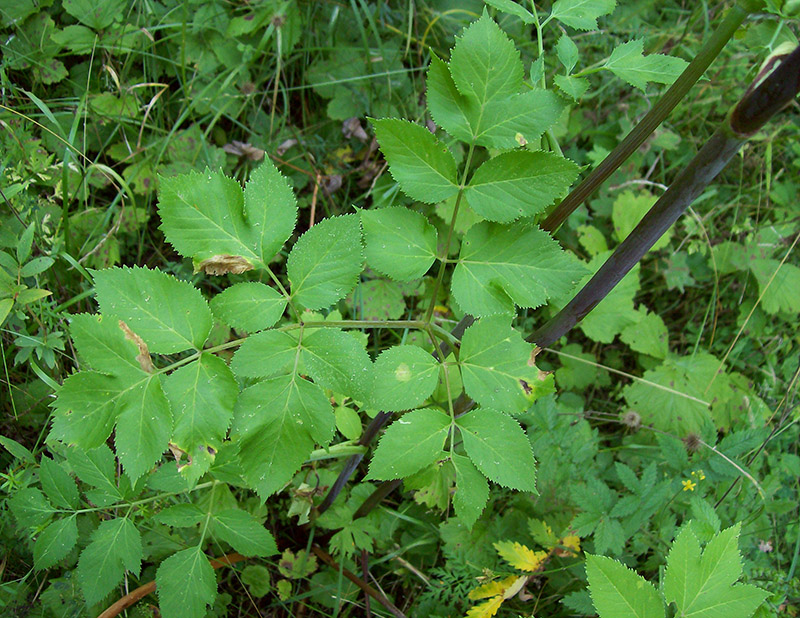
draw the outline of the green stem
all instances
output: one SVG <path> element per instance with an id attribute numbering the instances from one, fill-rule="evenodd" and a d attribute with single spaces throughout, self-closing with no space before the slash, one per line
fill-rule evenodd
<path id="1" fill-rule="evenodd" d="M 307 460 L 307 462 L 346 457 L 353 455 L 363 455 L 367 450 L 366 446 L 361 445 L 350 442 L 339 443 L 328 448 L 317 449 L 313 451 Z"/>

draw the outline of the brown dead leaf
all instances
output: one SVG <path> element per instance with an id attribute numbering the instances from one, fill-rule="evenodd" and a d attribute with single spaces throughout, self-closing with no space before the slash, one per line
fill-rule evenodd
<path id="1" fill-rule="evenodd" d="M 203 271 L 207 274 L 214 275 L 235 274 L 239 274 L 253 269 L 253 265 L 241 256 L 237 256 L 228 254 L 220 254 L 202 261 L 195 266 L 195 272 Z"/>
<path id="2" fill-rule="evenodd" d="M 124 321 L 119 320 L 118 325 L 125 335 L 126 339 L 131 341 L 137 346 L 139 353 L 136 358 L 142 370 L 148 373 L 154 373 L 155 369 L 146 343 L 142 340 L 140 336 L 133 332 Z"/>
<path id="3" fill-rule="evenodd" d="M 234 140 L 223 146 L 223 150 L 227 153 L 242 157 L 245 157 L 256 162 L 264 158 L 265 152 L 264 150 L 254 147 L 248 141 L 247 143 Z"/>

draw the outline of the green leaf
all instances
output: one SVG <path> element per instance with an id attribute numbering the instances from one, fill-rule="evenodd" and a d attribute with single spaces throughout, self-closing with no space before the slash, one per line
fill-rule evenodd
<path id="1" fill-rule="evenodd" d="M 306 308 L 312 310 L 325 308 L 346 296 L 354 288 L 362 268 L 364 260 L 359 219 L 357 215 L 345 215 L 326 219 L 313 226 L 298 240 L 288 257 L 287 264 L 288 277 L 292 285 L 292 298 Z"/>
<path id="2" fill-rule="evenodd" d="M 8 437 L 0 435 L 0 444 L 15 458 L 23 462 L 31 464 L 35 464 L 35 458 L 32 452 L 20 443 Z"/>
<path id="3" fill-rule="evenodd" d="M 440 455 L 451 426 L 451 419 L 448 415 L 436 409 L 427 408 L 412 411 L 402 415 L 387 428 L 378 445 L 371 460 L 367 479 L 385 480 L 400 479 L 416 473 L 433 463 Z"/>
<path id="4" fill-rule="evenodd" d="M 197 478 L 205 472 L 222 444 L 233 416 L 233 411 L 239 389 L 236 380 L 225 362 L 211 354 L 203 353 L 199 359 L 178 369 L 165 378 L 163 387 L 174 416 L 174 428 L 170 442 L 189 455 L 189 464 L 196 468 L 193 473 Z M 193 461 L 199 454 L 204 456 Z"/>
<path id="5" fill-rule="evenodd" d="M 504 226 L 496 223 L 482 222 L 471 227 L 464 237 L 458 264 L 453 275 L 452 290 L 458 304 L 466 312 L 476 316 L 484 316 L 501 313 L 513 313 L 515 304 L 521 307 L 537 308 L 550 297 L 566 294 L 585 270 L 574 257 L 564 252 L 549 235 L 533 225 L 523 223 L 512 226 Z"/>
<path id="6" fill-rule="evenodd" d="M 269 556 L 278 553 L 277 545 L 271 533 L 250 514 L 240 509 L 227 509 L 213 514 L 214 528 L 214 533 L 221 539 L 230 545 L 236 551 L 245 556 Z"/>
<path id="7" fill-rule="evenodd" d="M 47 457 L 42 457 L 40 464 L 39 476 L 42 484 L 42 488 L 50 502 L 57 507 L 68 509 L 73 509 L 77 508 L 79 496 L 75 482 L 61 466 L 51 459 Z"/>
<path id="8" fill-rule="evenodd" d="M 114 456 L 109 447 L 104 444 L 96 448 L 88 450 L 78 447 L 69 448 L 66 453 L 67 460 L 78 478 L 83 482 L 102 491 L 114 499 L 121 499 L 122 495 L 116 485 L 116 466 Z"/>
<path id="9" fill-rule="evenodd" d="M 616 5 L 616 0 L 557 0 L 553 5 L 549 19 L 556 19 L 567 25 L 579 30 L 593 30 L 598 28 L 597 19 L 598 17 L 612 13 Z"/>
<path id="10" fill-rule="evenodd" d="M 663 359 L 667 356 L 669 343 L 667 327 L 660 316 L 654 313 L 645 313 L 639 322 L 627 326 L 620 332 L 620 339 L 634 350 L 654 357 Z"/>
<path id="11" fill-rule="evenodd" d="M 589 81 L 585 78 L 572 76 L 556 75 L 554 78 L 554 82 L 559 89 L 575 101 L 579 101 L 589 88 Z"/>
<path id="12" fill-rule="evenodd" d="M 359 414 L 353 408 L 346 406 L 336 406 L 334 410 L 335 414 L 335 421 L 337 429 L 347 440 L 356 440 L 361 436 L 363 429 L 361 420 Z"/>
<path id="13" fill-rule="evenodd" d="M 503 486 L 519 490 L 537 493 L 535 485 L 535 460 L 530 443 L 524 431 L 514 419 L 499 411 L 486 408 L 478 408 L 456 419 L 456 423 L 461 431 L 465 450 L 477 468 L 489 479 Z"/>
<path id="14" fill-rule="evenodd" d="M 327 444 L 334 434 L 334 416 L 330 402 L 320 387 L 295 375 L 285 375 L 265 380 L 242 391 L 236 404 L 232 436 L 239 444 L 240 460 L 246 482 L 264 498 L 275 492 L 290 480 L 314 448 L 314 443 Z"/>
<path id="15" fill-rule="evenodd" d="M 183 503 L 174 505 L 162 510 L 155 515 L 155 520 L 160 523 L 173 527 L 192 527 L 200 523 L 206 519 L 207 514 L 195 504 L 187 503 Z"/>
<path id="16" fill-rule="evenodd" d="M 432 53 L 426 81 L 427 88 L 426 93 L 427 106 L 435 123 L 443 128 L 454 137 L 463 141 L 471 141 L 474 136 L 472 129 L 475 104 L 470 105 L 469 101 L 458 91 L 454 83 L 447 64 Z"/>
<path id="17" fill-rule="evenodd" d="M 124 13 L 126 4 L 124 0 L 64 0 L 63 7 L 65 11 L 87 26 L 97 31 L 103 30 L 112 24 L 118 17 Z"/>
<path id="18" fill-rule="evenodd" d="M 383 351 L 377 358 L 374 365 L 375 377 L 372 400 L 372 407 L 387 411 L 399 411 L 415 408 L 428 398 L 436 387 L 439 371 L 439 364 L 433 356 L 417 346 L 409 345 L 398 345 Z"/>
<path id="19" fill-rule="evenodd" d="M 237 376 L 254 378 L 267 377 L 280 373 L 286 373 L 293 365 L 297 352 L 298 345 L 296 340 L 286 332 L 273 330 L 256 333 L 248 337 L 236 352 L 231 363 L 231 368 Z"/>
<path id="20" fill-rule="evenodd" d="M 685 527 L 677 536 L 667 558 L 667 567 L 664 579 L 664 595 L 667 602 L 675 602 L 680 616 L 696 618 L 748 618 L 769 594 L 755 586 L 735 583 L 742 573 L 741 557 L 738 550 L 738 540 L 741 524 L 736 524 L 718 534 L 710 541 L 701 555 L 700 544 L 689 527 Z"/>
<path id="21" fill-rule="evenodd" d="M 55 438 L 67 444 L 73 444 L 85 449 L 90 449 L 102 445 L 110 435 L 117 417 L 117 399 L 125 387 L 119 378 L 85 371 L 67 377 L 58 392 L 58 397 L 52 405 L 55 411 L 50 437 Z"/>
<path id="22" fill-rule="evenodd" d="M 338 329 L 325 328 L 302 340 L 302 358 L 306 369 L 315 382 L 338 393 L 350 396 L 360 401 L 368 399 L 372 391 L 374 377 L 373 364 L 366 351 L 352 335 Z"/>
<path id="23" fill-rule="evenodd" d="M 402 207 L 390 207 L 377 210 L 361 210 L 360 214 L 365 240 L 365 251 L 367 262 L 370 267 L 391 278 L 400 281 L 407 281 L 421 277 L 429 270 L 437 255 L 437 232 L 424 215 Z"/>
<path id="24" fill-rule="evenodd" d="M 482 17 L 468 26 L 457 40 L 451 54 L 450 71 L 456 86 L 462 94 L 475 100 L 480 107 L 484 107 L 491 100 L 507 98 L 519 92 L 522 86 L 523 68 L 519 53 L 511 40 L 485 12 Z"/>
<path id="25" fill-rule="evenodd" d="M 637 39 L 616 47 L 602 68 L 607 69 L 633 86 L 644 91 L 648 82 L 670 84 L 681 74 L 688 64 L 685 60 L 676 57 L 660 54 L 643 55 L 643 39 Z"/>
<path id="26" fill-rule="evenodd" d="M 16 252 L 17 262 L 20 264 L 24 264 L 30 256 L 32 249 L 32 245 L 35 229 L 34 223 L 30 223 L 21 234 L 16 245 Z"/>
<path id="27" fill-rule="evenodd" d="M 228 288 L 214 297 L 210 303 L 211 310 L 217 318 L 227 325 L 244 331 L 253 332 L 271 327 L 280 319 L 288 302 L 284 296 L 272 288 L 262 283 L 256 282 L 240 282 Z"/>
<path id="28" fill-rule="evenodd" d="M 466 393 L 481 405 L 512 413 L 523 412 L 540 395 L 552 391 L 552 377 L 542 378 L 532 359 L 533 345 L 524 341 L 519 333 L 512 328 L 507 317 L 495 316 L 481 319 L 465 331 L 462 341 L 459 363 Z"/>
<path id="29" fill-rule="evenodd" d="M 623 191 L 614 201 L 612 213 L 612 219 L 614 226 L 614 238 L 621 243 L 633 230 L 658 199 L 647 191 Z M 673 225 L 656 242 L 651 250 L 655 251 L 668 246 L 674 231 Z"/>
<path id="30" fill-rule="evenodd" d="M 191 348 L 200 350 L 212 328 L 212 314 L 202 294 L 188 282 L 180 281 L 161 271 L 137 267 L 124 267 L 93 271 L 97 299 L 102 313 L 108 318 L 115 317 L 124 320 L 130 328 L 146 342 L 151 352 L 165 354 L 175 353 Z"/>
<path id="31" fill-rule="evenodd" d="M 389 170 L 404 192 L 413 199 L 428 203 L 441 201 L 458 192 L 455 160 L 449 151 L 427 128 L 404 120 L 394 119 L 372 120 L 380 147 L 389 165 Z"/>
<path id="32" fill-rule="evenodd" d="M 454 453 L 451 459 L 456 473 L 456 491 L 453 497 L 453 502 L 457 516 L 470 530 L 483 511 L 488 500 L 489 494 L 489 488 L 485 478 L 477 469 L 469 458 Z"/>
<path id="33" fill-rule="evenodd" d="M 0 300 L 0 327 L 4 324 L 7 317 L 13 307 L 14 300 L 10 298 Z"/>
<path id="34" fill-rule="evenodd" d="M 26 527 L 38 527 L 47 522 L 56 511 L 47 500 L 42 492 L 36 488 L 28 487 L 15 492 L 9 500 L 9 505 L 13 514 L 21 526 Z"/>
<path id="35" fill-rule="evenodd" d="M 486 219 L 502 223 L 508 223 L 520 217 L 532 216 L 541 212 L 568 189 L 577 176 L 578 168 L 573 162 L 552 153 L 520 151 L 501 154 L 480 166 L 471 179 L 465 193 L 466 198 L 473 210 Z"/>
<path id="36" fill-rule="evenodd" d="M 556 45 L 556 53 L 559 60 L 566 70 L 567 75 L 571 74 L 578 61 L 580 56 L 578 48 L 572 40 L 564 33 L 559 39 Z"/>
<path id="37" fill-rule="evenodd" d="M 53 521 L 37 536 L 33 549 L 34 565 L 37 570 L 42 570 L 50 568 L 67 556 L 77 542 L 78 534 L 76 515 Z"/>
<path id="38" fill-rule="evenodd" d="M 79 314 L 70 317 L 70 335 L 79 354 L 92 368 L 98 371 L 115 375 L 126 374 L 130 373 L 139 375 L 142 370 L 136 357 L 139 352 L 136 343 L 126 337 L 117 320 L 99 315 Z"/>
<path id="39" fill-rule="evenodd" d="M 353 308 L 359 319 L 371 321 L 378 320 L 398 320 L 406 313 L 406 303 L 401 285 L 388 279 L 375 279 L 360 282 L 348 298 L 348 302 Z"/>
<path id="40" fill-rule="evenodd" d="M 115 435 L 115 444 L 117 455 L 127 474 L 134 481 L 144 474 L 159 460 L 166 449 L 172 432 L 173 421 L 169 403 L 163 392 L 160 376 L 156 374 L 126 390 L 119 399 L 117 425 Z"/>
<path id="41" fill-rule="evenodd" d="M 769 315 L 784 312 L 790 314 L 800 313 L 800 272 L 800 268 L 792 264 L 782 263 L 777 260 L 767 259 L 757 259 L 749 262 L 749 266 L 758 283 L 761 296 L 761 306 Z"/>
<path id="42" fill-rule="evenodd" d="M 81 553 L 77 567 L 77 577 L 88 605 L 93 605 L 101 601 L 122 579 L 126 569 L 138 577 L 142 558 L 142 544 L 139 532 L 129 519 L 121 517 L 101 522 L 98 528 L 92 533 L 92 541 Z"/>
<path id="43" fill-rule="evenodd" d="M 484 0 L 485 3 L 497 9 L 520 18 L 525 24 L 532 24 L 536 22 L 536 18 L 525 8 L 512 0 Z"/>
<path id="44" fill-rule="evenodd" d="M 617 561 L 607 557 L 586 554 L 586 570 L 592 600 L 600 618 L 656 618 L 665 616 L 664 604 L 655 587 L 629 568 Z"/>
<path id="45" fill-rule="evenodd" d="M 287 181 L 266 157 L 264 163 L 252 173 L 244 191 L 236 180 L 226 177 L 223 173 L 206 170 L 203 174 L 194 171 L 170 178 L 161 178 L 159 192 L 159 211 L 162 221 L 161 227 L 167 239 L 181 255 L 193 258 L 196 265 L 202 267 L 204 261 L 227 257 L 236 258 L 234 268 L 215 270 L 213 274 L 228 272 L 242 272 L 251 268 L 266 268 L 274 255 L 282 246 L 292 233 L 297 215 L 296 201 Z"/>
<path id="46" fill-rule="evenodd" d="M 217 584 L 213 568 L 203 552 L 200 545 L 176 553 L 162 562 L 156 573 L 156 585 L 161 613 L 164 618 L 204 618 L 208 608 L 213 604 L 217 594 Z"/>

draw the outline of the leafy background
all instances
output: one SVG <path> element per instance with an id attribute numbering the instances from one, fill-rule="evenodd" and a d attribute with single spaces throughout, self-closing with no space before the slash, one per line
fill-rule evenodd
<path id="1" fill-rule="evenodd" d="M 412 206 L 436 228 L 413 235 L 426 251 L 445 240 L 454 205 L 449 188 L 400 191 L 373 138 L 399 118 L 448 127 L 435 112 L 436 92 L 425 89 L 427 67 L 449 59 L 457 35 L 484 11 L 483 2 L 337 3 L 321 2 L 23 2 L 0 7 L 3 53 L 0 63 L 3 217 L 0 229 L 0 314 L 3 320 L 2 519 L 3 559 L 0 607 L 14 616 L 97 615 L 127 590 L 155 579 L 159 592 L 127 611 L 146 614 L 159 602 L 164 613 L 188 607 L 214 615 L 363 615 L 364 595 L 337 569 L 312 553 L 304 517 L 336 478 L 345 460 L 320 454 L 267 503 L 235 481 L 200 482 L 188 494 L 183 477 L 161 453 L 116 449 L 125 476 L 101 433 L 78 431 L 94 448 L 66 450 L 49 440 L 52 395 L 77 367 L 100 323 L 87 314 L 124 300 L 123 280 L 102 268 L 125 265 L 163 302 L 205 302 L 237 322 L 193 321 L 149 351 L 177 359 L 183 344 L 222 346 L 235 337 L 230 328 L 255 331 L 284 309 L 259 287 L 241 299 L 223 295 L 220 278 L 209 275 L 164 240 L 171 222 L 157 215 L 157 194 L 179 189 L 181 173 L 200 182 L 206 166 L 244 183 L 265 156 L 272 160 L 297 194 L 298 220 L 291 241 L 320 220 L 343 227 L 358 207 L 367 236 L 378 208 Z M 629 277 L 566 339 L 536 358 L 540 368 L 554 372 L 556 390 L 518 415 L 536 455 L 538 496 L 492 486 L 484 512 L 470 529 L 455 515 L 470 505 L 449 500 L 453 478 L 471 464 L 456 458 L 448 469 L 418 471 L 366 518 L 352 518 L 372 490 L 368 476 L 385 479 L 378 454 L 317 524 L 314 542 L 358 575 L 362 549 L 380 589 L 409 615 L 462 615 L 477 604 L 475 588 L 519 570 L 535 574 L 521 594 L 504 602 L 499 615 L 595 615 L 585 584 L 613 558 L 658 583 L 670 602 L 670 551 L 695 551 L 690 544 L 737 537 L 744 581 L 771 593 L 756 615 L 795 615 L 800 595 L 795 569 L 798 551 L 797 315 L 800 310 L 796 197 L 800 153 L 796 114 L 789 113 L 757 135 Z M 598 22 L 562 1 L 537 7 L 552 18 L 538 41 L 525 13 L 505 14 L 508 2 L 493 1 L 489 10 L 520 51 L 525 79 L 544 81 L 569 104 L 549 134 L 578 167 L 595 166 L 637 121 L 708 35 L 725 8 L 669 2 L 595 2 Z M 597 268 L 713 130 L 768 52 L 796 40 L 796 22 L 779 18 L 772 3 L 744 28 L 663 126 L 558 233 L 560 243 L 590 268 Z M 433 303 L 442 325 L 454 325 L 469 301 L 440 288 L 413 269 L 388 279 L 379 257 L 366 254 L 369 269 L 328 317 L 376 320 L 413 318 Z M 158 393 L 141 365 L 109 360 L 136 347 L 116 330 L 106 355 L 87 367 L 143 376 L 140 401 L 158 404 Z M 474 188 L 456 220 L 454 246 L 492 232 L 481 216 L 500 217 Z M 357 438 L 368 419 L 345 401 L 334 401 L 335 429 L 343 440 Z M 205 354 L 195 376 L 174 372 L 164 390 L 189 393 L 192 381 L 225 374 L 215 357 Z M 399 329 L 374 333 L 366 350 L 373 358 L 390 345 L 427 347 L 425 339 Z M 514 324 L 525 334 L 540 324 L 566 298 L 520 313 Z M 547 553 L 528 571 L 499 550 L 516 544 Z M 146 267 L 160 269 L 202 291 L 184 299 Z M 283 251 L 269 265 L 294 283 L 304 270 Z M 204 557 L 233 551 L 253 558 L 213 571 Z M 226 399 L 225 379 L 202 394 L 210 402 Z M 460 165 L 467 154 L 455 134 L 446 143 Z M 328 309 L 325 292 L 302 302 L 311 309 Z M 569 533 L 580 538 L 581 555 L 565 547 Z M 76 380 L 114 381 L 115 377 L 91 372 Z M 253 254 L 268 261 L 280 245 Z M 195 436 L 185 434 L 182 450 L 197 446 Z M 244 272 L 230 280 L 256 285 Z M 480 150 L 475 164 L 497 153 Z"/>

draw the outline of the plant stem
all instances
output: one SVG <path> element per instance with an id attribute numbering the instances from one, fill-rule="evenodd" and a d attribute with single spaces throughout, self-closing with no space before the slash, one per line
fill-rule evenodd
<path id="1" fill-rule="evenodd" d="M 705 44 L 688 66 L 656 104 L 624 139 L 546 218 L 541 225 L 544 230 L 554 232 L 576 208 L 582 204 L 629 156 L 634 153 L 663 121 L 681 100 L 719 54 L 741 24 L 758 3 L 750 2 L 742 2 L 733 6 Z"/>

